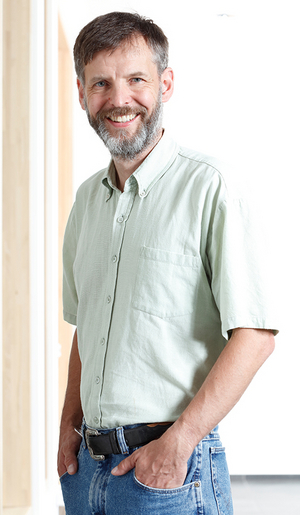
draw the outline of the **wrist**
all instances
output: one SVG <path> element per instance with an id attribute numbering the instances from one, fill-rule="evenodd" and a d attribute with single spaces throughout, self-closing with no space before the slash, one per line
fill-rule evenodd
<path id="1" fill-rule="evenodd" d="M 74 431 L 74 427 L 75 428 L 79 430 L 81 427 L 83 414 L 81 410 L 79 413 L 74 413 L 70 414 L 66 413 L 63 412 L 62 414 L 60 426 L 60 431 L 66 432 L 70 432 Z"/>
<path id="2" fill-rule="evenodd" d="M 179 418 L 174 423 L 164 434 L 162 438 L 164 437 L 170 441 L 170 445 L 176 446 L 176 453 L 183 461 L 187 461 L 191 455 L 199 441 L 189 426 L 185 422 L 183 419 Z"/>
<path id="3" fill-rule="evenodd" d="M 194 421 L 183 412 L 173 425 L 174 429 L 181 439 L 185 441 L 187 448 L 191 454 L 195 448 L 198 444 L 208 433 L 204 425 L 199 422 L 198 420 Z"/>

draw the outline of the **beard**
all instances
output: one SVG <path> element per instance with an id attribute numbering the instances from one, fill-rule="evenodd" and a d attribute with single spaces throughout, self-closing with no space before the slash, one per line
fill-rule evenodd
<path id="1" fill-rule="evenodd" d="M 108 110 L 98 112 L 94 118 L 89 111 L 87 105 L 85 98 L 84 100 L 86 113 L 91 126 L 107 147 L 113 158 L 117 158 L 130 161 L 135 159 L 138 155 L 151 146 L 155 142 L 162 127 L 162 116 L 163 112 L 162 93 L 160 88 L 158 98 L 153 111 L 149 116 L 145 107 L 133 108 L 129 107 L 115 108 Z M 139 115 L 140 119 L 140 123 L 135 134 L 129 137 L 127 133 L 126 128 L 122 129 L 118 129 L 118 136 L 112 136 L 105 124 L 105 119 L 111 117 L 126 116 L 128 115 Z"/>

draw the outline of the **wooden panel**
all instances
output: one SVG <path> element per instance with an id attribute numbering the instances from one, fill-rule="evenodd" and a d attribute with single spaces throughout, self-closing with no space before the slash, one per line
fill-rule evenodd
<path id="1" fill-rule="evenodd" d="M 62 261 L 61 252 L 64 232 L 67 220 L 72 204 L 72 62 L 71 53 L 67 43 L 62 25 L 59 19 L 59 223 L 58 234 L 59 240 L 58 244 L 59 252 L 59 315 L 59 342 L 61 346 L 61 355 L 59 361 L 59 412 L 61 413 L 65 392 L 67 380 L 68 363 L 73 331 L 71 326 L 63 321 L 62 310 Z"/>
<path id="2" fill-rule="evenodd" d="M 3 406 L 4 429 L 3 434 L 3 505 L 7 507 L 30 506 L 30 387 L 29 364 L 30 340 L 29 313 L 29 131 L 29 72 L 30 0 L 3 0 L 3 162 L 3 389 L 4 393 Z"/>
<path id="3" fill-rule="evenodd" d="M 30 515 L 31 513 L 31 508 L 29 507 L 18 507 L 14 508 L 4 508 L 3 513 L 3 515 Z"/>
<path id="4" fill-rule="evenodd" d="M 5 513 L 25 513 L 31 502 L 30 445 L 30 315 L 29 266 L 29 126 L 30 114 L 29 110 L 30 88 L 30 0 L 3 0 L 3 74 L 4 78 L 3 91 L 3 283 L 3 386 L 4 393 L 3 408 L 4 431 L 3 436 L 3 498 L 1 502 Z M 72 58 L 62 28 L 59 24 L 59 225 L 58 229 L 59 247 L 59 315 L 59 339 L 62 351 L 59 367 L 60 395 L 60 411 L 62 406 L 66 384 L 69 354 L 72 338 L 72 328 L 62 318 L 61 288 L 62 276 L 61 253 L 63 234 L 72 203 Z"/>

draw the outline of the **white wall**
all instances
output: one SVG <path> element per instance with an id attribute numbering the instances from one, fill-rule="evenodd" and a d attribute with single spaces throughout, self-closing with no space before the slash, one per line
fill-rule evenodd
<path id="1" fill-rule="evenodd" d="M 256 203 L 263 207 L 274 250 L 275 276 L 281 307 L 281 319 L 276 351 L 258 374 L 241 401 L 222 423 L 223 442 L 226 446 L 231 474 L 300 474 L 300 452 L 292 437 L 298 429 L 300 378 L 298 371 L 300 356 L 299 334 L 297 326 L 299 306 L 298 293 L 300 287 L 299 266 L 300 251 L 297 207 L 299 164 L 298 160 L 300 105 L 299 101 L 300 77 L 297 64 L 300 41 L 296 0 L 282 3 L 255 0 L 251 2 L 186 0 L 183 5 L 159 0 L 107 1 L 88 0 L 84 3 L 73 0 L 59 0 L 61 15 L 71 47 L 82 26 L 98 15 L 115 10 L 136 11 L 152 18 L 166 33 L 170 42 L 170 66 L 174 68 L 176 84 L 174 96 L 165 107 L 165 125 L 179 143 L 214 155 L 237 165 L 238 174 L 255 190 Z M 105 166 L 110 157 L 88 124 L 75 98 L 74 180 L 76 189 L 85 178 Z M 217 16 L 225 13 L 233 16 Z"/>

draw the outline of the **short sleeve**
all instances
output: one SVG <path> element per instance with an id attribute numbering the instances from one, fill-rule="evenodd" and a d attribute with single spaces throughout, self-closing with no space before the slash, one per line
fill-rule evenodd
<path id="1" fill-rule="evenodd" d="M 246 200 L 236 199 L 226 199 L 218 207 L 213 220 L 209 252 L 209 258 L 212 274 L 212 291 L 220 313 L 223 336 L 228 339 L 231 330 L 239 327 L 265 329 L 273 330 L 274 334 L 278 332 L 275 325 L 277 320 L 276 307 L 274 301 L 274 286 L 270 272 L 270 252 L 265 243 L 260 224 L 256 220 L 256 216 L 250 212 L 249 204 Z"/>
<path id="2" fill-rule="evenodd" d="M 65 233 L 63 247 L 63 312 L 64 320 L 73 325 L 77 325 L 77 312 L 78 300 L 75 282 L 74 280 L 73 267 L 76 254 L 77 239 L 76 234 L 75 203 L 74 204 L 69 217 L 66 228 Z"/>

